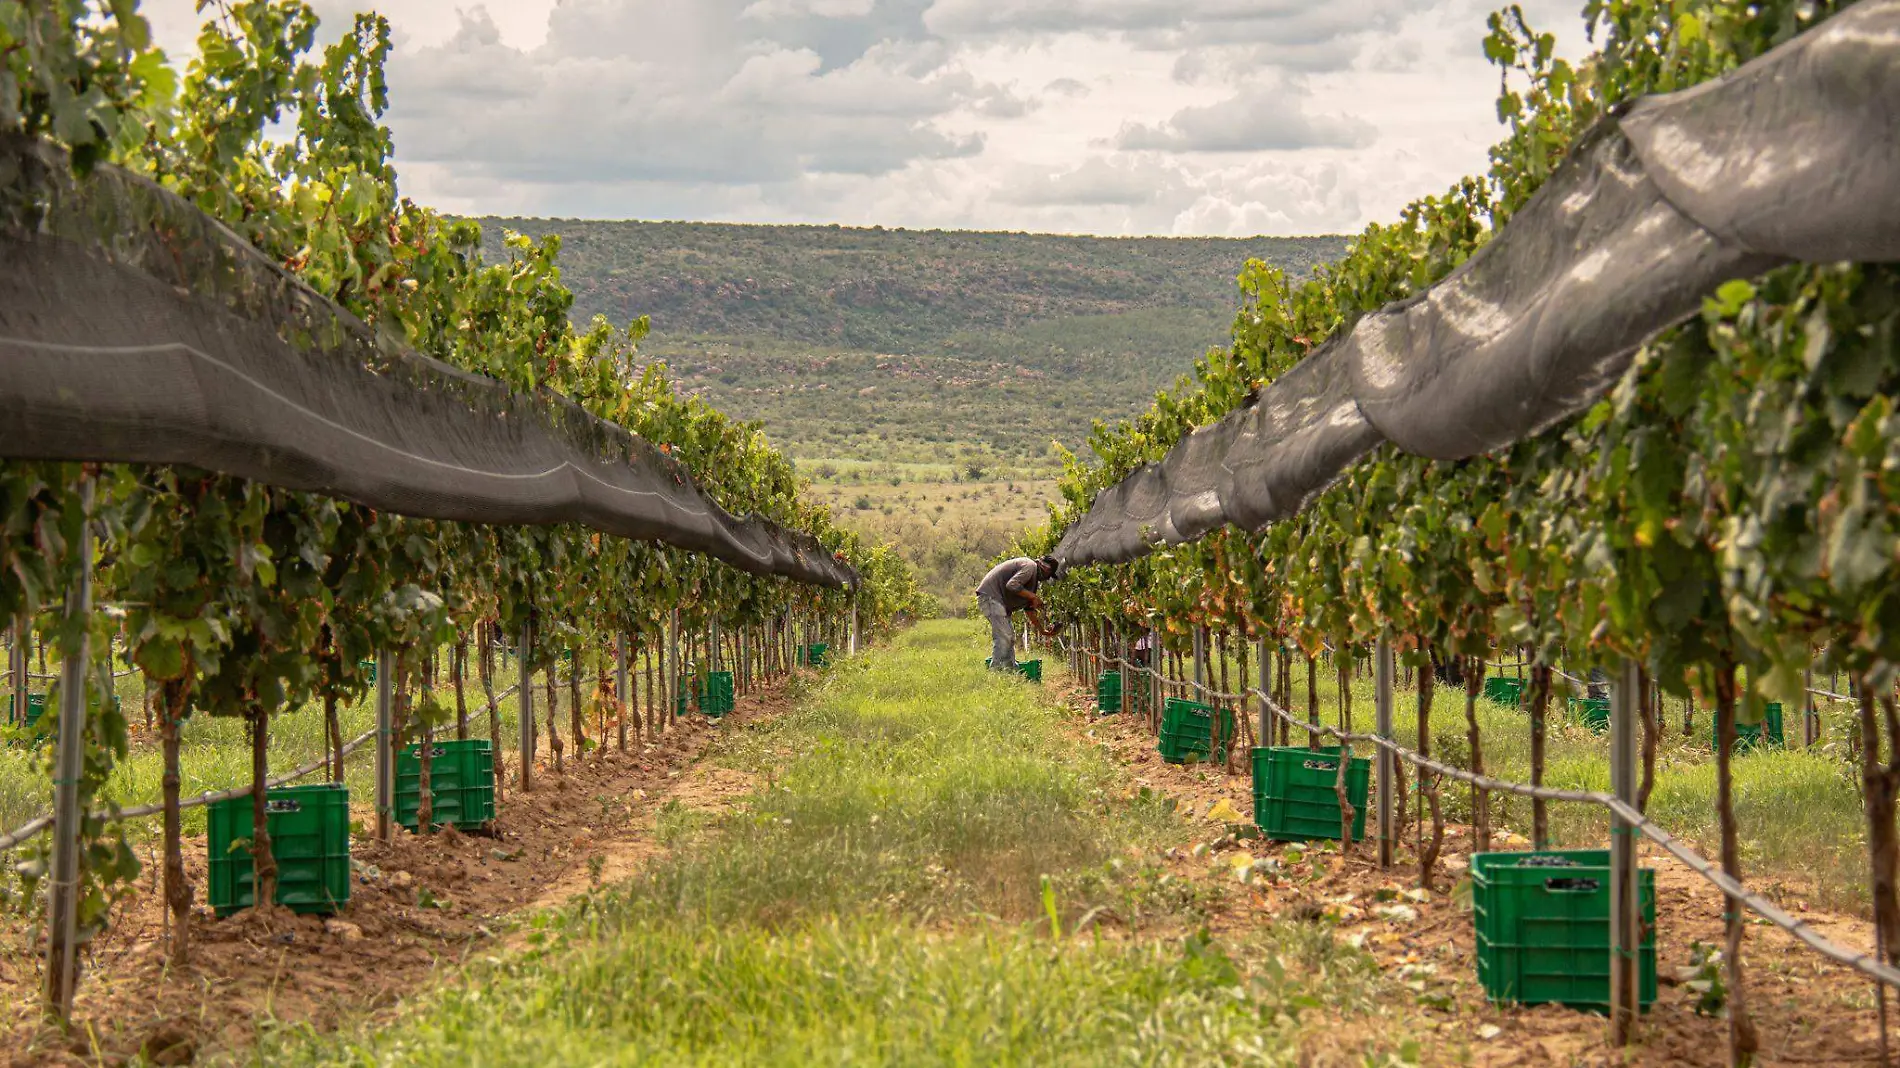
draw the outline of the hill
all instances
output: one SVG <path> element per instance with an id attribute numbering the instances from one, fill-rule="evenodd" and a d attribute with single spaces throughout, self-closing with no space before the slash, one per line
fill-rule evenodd
<path id="1" fill-rule="evenodd" d="M 1247 260 L 1257 257 L 1299 275 L 1344 253 L 1347 238 L 1107 238 L 1024 234 L 553 219 L 480 218 L 491 257 L 499 253 L 504 231 L 562 236 L 563 281 L 575 292 L 574 319 L 650 317 L 653 329 L 642 353 L 668 363 L 686 387 L 737 417 L 762 421 L 771 436 L 859 527 L 902 543 L 933 589 L 954 606 L 1012 532 L 1041 517 L 1040 493 L 1059 466 L 1051 442 L 1079 449 L 1093 421 L 1136 413 L 1208 349 L 1225 341 L 1240 300 L 1235 278 Z"/>
<path id="2" fill-rule="evenodd" d="M 601 313 L 617 321 L 648 314 L 658 335 L 759 335 L 835 349 L 896 353 L 985 356 L 1029 327 L 1076 319 L 1095 321 L 1082 345 L 1124 334 L 1114 320 L 1130 312 L 1168 308 L 1230 313 L 1238 302 L 1234 279 L 1245 260 L 1258 257 L 1300 274 L 1343 253 L 1345 238 L 1117 238 L 999 233 L 549 219 L 480 219 L 493 251 L 504 228 L 536 237 L 561 233 L 564 281 L 576 292 L 575 317 L 584 320 Z M 1060 342 L 1060 333 L 1044 331 L 1038 345 Z"/>
<path id="3" fill-rule="evenodd" d="M 536 237 L 562 235 L 563 281 L 576 293 L 575 319 L 650 317 L 654 332 L 644 351 L 666 361 L 713 404 L 760 421 L 794 456 L 856 476 L 870 460 L 874 476 L 943 478 L 972 465 L 1023 476 L 1049 471 L 1051 439 L 1075 447 L 1094 419 L 1138 410 L 1208 348 L 1225 340 L 1240 298 L 1234 279 L 1248 258 L 1261 258 L 1299 275 L 1343 253 L 1346 238 L 1108 238 L 1027 234 L 486 217 L 480 220 L 492 255 L 507 229 Z"/>

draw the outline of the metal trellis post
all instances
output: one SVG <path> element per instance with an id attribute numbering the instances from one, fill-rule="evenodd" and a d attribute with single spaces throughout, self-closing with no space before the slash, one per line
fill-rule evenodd
<path id="1" fill-rule="evenodd" d="M 1638 895 L 1635 827 L 1613 811 L 1611 821 L 1610 879 L 1611 953 L 1610 965 L 1611 1043 L 1618 1047 L 1628 1045 L 1638 1009 L 1640 925 L 1641 910 Z M 1618 800 L 1634 806 L 1636 790 L 1636 729 L 1642 696 L 1641 674 L 1634 660 L 1625 660 L 1611 700 L 1611 789 Z"/>
<path id="2" fill-rule="evenodd" d="M 74 634 L 74 644 L 68 647 L 62 668 L 58 716 L 53 837 L 52 878 L 48 895 L 45 1000 L 62 1021 L 70 1017 L 76 979 L 75 964 L 82 817 L 79 790 L 85 747 L 86 695 L 90 642 L 89 625 L 94 537 L 93 523 L 85 519 L 75 553 L 80 564 L 65 606 L 68 634 Z M 93 508 L 93 479 L 88 475 L 80 482 L 80 508 L 88 516 Z"/>
<path id="3" fill-rule="evenodd" d="M 859 640 L 859 608 L 855 593 L 852 600 L 850 615 L 850 624 L 848 646 L 848 654 L 853 656 L 857 655 Z"/>
<path id="4" fill-rule="evenodd" d="M 1256 662 L 1259 666 L 1259 677 L 1261 685 L 1256 688 L 1260 691 L 1258 717 L 1258 744 L 1263 747 L 1269 746 L 1271 719 L 1267 699 L 1265 695 L 1267 643 L 1265 636 L 1256 638 Z"/>
<path id="5" fill-rule="evenodd" d="M 524 621 L 519 641 L 517 664 L 519 673 L 519 711 L 518 740 L 521 788 L 525 793 L 532 790 L 532 766 L 536 739 L 532 679 L 532 624 Z"/>
<path id="6" fill-rule="evenodd" d="M 16 725 L 24 723 L 28 708 L 30 685 L 28 675 L 32 628 L 30 620 L 22 615 L 14 623 L 11 666 L 12 707 L 9 722 Z"/>
<path id="7" fill-rule="evenodd" d="M 1389 868 L 1393 865 L 1396 834 L 1394 814 L 1395 754 L 1382 746 L 1377 749 L 1376 800 L 1379 863 L 1382 868 Z M 1393 650 L 1389 641 L 1382 637 L 1377 643 L 1375 655 L 1375 732 L 1383 740 L 1393 739 L 1393 690 L 1395 670 Z"/>
<path id="8" fill-rule="evenodd" d="M 374 743 L 374 789 L 376 820 L 376 838 L 387 842 L 392 832 L 393 789 L 394 777 L 392 753 L 393 741 L 393 706 L 395 657 L 388 649 L 377 651 L 375 704 L 376 728 Z"/>
<path id="9" fill-rule="evenodd" d="M 1820 729 L 1819 717 L 1813 689 L 1813 673 L 1811 663 L 1804 675 L 1804 690 L 1803 745 L 1811 748 L 1819 741 Z"/>

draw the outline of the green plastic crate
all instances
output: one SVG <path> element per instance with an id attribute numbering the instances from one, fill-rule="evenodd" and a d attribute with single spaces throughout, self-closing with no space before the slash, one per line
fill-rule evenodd
<path id="1" fill-rule="evenodd" d="M 676 704 L 676 718 L 683 718 L 690 714 L 693 702 L 698 692 L 698 680 L 696 676 L 681 676 L 678 681 Z"/>
<path id="2" fill-rule="evenodd" d="M 1016 672 L 1027 680 L 1038 683 L 1042 682 L 1042 661 L 1038 660 L 1020 661 L 1016 664 Z M 986 668 L 993 666 L 993 658 L 986 658 L 984 662 Z"/>
<path id="3" fill-rule="evenodd" d="M 1610 721 L 1610 698 L 1582 698 L 1570 697 L 1567 704 L 1569 715 L 1573 718 L 1581 720 L 1595 732 L 1601 733 L 1608 729 Z"/>
<path id="4" fill-rule="evenodd" d="M 13 697 L 8 698 L 8 725 L 31 731 L 33 735 L 33 743 L 37 745 L 52 737 L 56 724 L 56 720 L 46 720 L 47 694 L 28 693 L 27 712 L 23 724 L 13 717 Z M 111 699 L 112 708 L 116 713 L 122 709 L 121 699 L 115 694 Z"/>
<path id="5" fill-rule="evenodd" d="M 9 697 L 9 708 L 8 721 L 10 725 L 32 728 L 38 723 L 45 710 L 47 695 L 42 693 L 28 693 L 27 698 L 27 710 L 23 724 L 17 718 L 17 695 Z"/>
<path id="6" fill-rule="evenodd" d="M 491 741 L 484 739 L 437 741 L 431 748 L 432 823 L 436 826 L 452 825 L 460 829 L 477 829 L 493 820 L 496 814 L 494 799 L 495 775 Z M 412 831 L 417 830 L 420 802 L 420 745 L 409 745 L 398 756 L 396 766 L 395 816 L 400 825 Z"/>
<path id="7" fill-rule="evenodd" d="M 1185 763 L 1191 757 L 1213 762 L 1225 762 L 1226 747 L 1235 736 L 1235 726 L 1231 710 L 1219 709 L 1219 732 L 1215 730 L 1215 709 L 1208 705 L 1180 698 L 1170 698 L 1164 708 L 1163 721 L 1157 748 L 1163 760 L 1170 763 Z"/>
<path id="8" fill-rule="evenodd" d="M 1252 750 L 1255 821 L 1265 838 L 1282 842 L 1340 838 L 1341 816 L 1337 793 L 1337 774 L 1342 751 L 1338 746 L 1313 748 L 1297 747 L 1257 747 Z M 1354 809 L 1352 833 L 1354 841 L 1364 840 L 1371 759 L 1355 756 L 1347 770 L 1347 796 Z"/>
<path id="9" fill-rule="evenodd" d="M 1121 685 L 1121 674 L 1117 671 L 1103 672 L 1098 682 L 1097 694 L 1099 711 L 1104 714 L 1121 713 L 1123 697 Z"/>
<path id="10" fill-rule="evenodd" d="M 1526 1004 L 1559 1003 L 1573 1008 L 1603 1010 L 1608 1007 L 1610 951 L 1610 875 L 1608 850 L 1480 853 L 1472 856 L 1470 864 L 1479 978 L 1493 1002 Z M 1654 871 L 1645 867 L 1637 872 L 1642 932 L 1639 954 L 1639 1002 L 1645 1009 L 1657 999 Z M 1524 863 L 1533 858 L 1560 863 Z"/>
<path id="11" fill-rule="evenodd" d="M 1764 747 L 1785 747 L 1783 707 L 1780 703 L 1766 703 L 1764 721 L 1759 724 L 1749 725 L 1737 723 L 1733 752 L 1741 752 Z M 1712 722 L 1711 731 L 1711 751 L 1718 747 L 1718 730 Z"/>
<path id="12" fill-rule="evenodd" d="M 709 672 L 706 677 L 704 684 L 699 691 L 701 712 L 713 717 L 720 717 L 733 711 L 735 704 L 734 676 L 732 672 Z"/>
<path id="13" fill-rule="evenodd" d="M 828 658 L 829 647 L 827 643 L 812 643 L 797 649 L 797 657 L 798 663 L 815 668 L 824 668 L 828 663 Z"/>
<path id="14" fill-rule="evenodd" d="M 365 677 L 368 682 L 373 683 L 377 682 L 377 662 L 374 660 L 358 660 L 357 666 L 360 672 L 363 672 Z"/>
<path id="15" fill-rule="evenodd" d="M 278 873 L 275 902 L 301 914 L 338 912 L 348 903 L 351 888 L 348 789 L 342 784 L 323 783 L 275 788 L 267 793 L 268 826 Z M 252 798 L 248 795 L 212 803 L 208 808 L 209 902 L 220 917 L 253 905 L 253 866 L 247 840 L 233 850 L 231 845 L 252 836 Z"/>
<path id="16" fill-rule="evenodd" d="M 1527 684 L 1526 680 L 1513 677 L 1491 677 L 1484 680 L 1484 696 L 1497 703 L 1513 706 L 1520 705 Z"/>

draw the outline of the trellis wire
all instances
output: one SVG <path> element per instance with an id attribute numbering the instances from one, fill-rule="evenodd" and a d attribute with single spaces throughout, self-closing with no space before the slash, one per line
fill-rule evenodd
<path id="1" fill-rule="evenodd" d="M 1880 962 L 1873 954 L 1855 951 L 1835 944 L 1763 896 L 1747 889 L 1632 806 L 1604 793 L 1537 786 L 1479 775 L 1440 763 L 1390 739 L 1321 725 L 1320 732 L 1345 743 L 1363 742 L 1383 748 L 1411 764 L 1485 790 L 1545 800 L 1601 805 L 1641 831 L 1647 838 L 1722 891 L 1729 898 L 1745 906 L 1817 952 L 1880 983 L 1900 987 L 1900 970 Z M 1188 680 L 1177 680 L 1207 697 L 1240 702 L 1256 696 L 1277 718 L 1301 729 L 1311 729 L 1311 724 L 1292 715 L 1258 687 L 1249 687 L 1245 694 L 1225 693 Z M 1173 682 L 1151 670 L 1090 646 L 1092 654 L 1147 675 Z"/>
<path id="2" fill-rule="evenodd" d="M 6 852 L 43 831 L 51 824 L 53 814 L 45 813 L 0 836 L 0 852 Z M 182 810 L 249 795 L 253 792 L 253 786 L 240 786 L 221 791 L 209 791 L 189 799 L 181 799 L 178 808 Z M 109 821 L 123 821 L 155 815 L 165 811 L 162 802 L 113 811 L 94 811 L 91 818 Z M 270 789 L 296 781 L 328 766 L 332 755 L 327 754 L 320 759 L 266 781 L 265 788 Z M 372 728 L 348 742 L 341 748 L 340 755 L 345 759 L 375 737 L 376 730 Z M 519 684 L 508 687 L 496 695 L 493 703 L 497 704 L 518 692 Z M 471 711 L 460 719 L 456 726 L 464 726 L 475 719 L 476 712 Z M 484 705 L 480 710 L 485 715 L 489 709 Z"/>

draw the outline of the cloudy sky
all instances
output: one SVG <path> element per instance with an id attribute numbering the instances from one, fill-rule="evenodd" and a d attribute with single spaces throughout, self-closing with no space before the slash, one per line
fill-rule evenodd
<path id="1" fill-rule="evenodd" d="M 1495 137 L 1497 76 L 1480 54 L 1486 14 L 1501 0 L 485 0 L 382 0 L 398 41 L 390 72 L 393 126 L 406 193 L 443 210 L 484 214 L 939 227 L 1121 234 L 1287 235 L 1354 231 L 1480 168 Z M 174 59 L 191 54 L 195 0 L 148 0 L 141 6 Z M 1580 40 L 1579 0 L 1526 0 L 1534 24 L 1558 32 L 1569 53 Z M 314 0 L 328 27 L 340 27 L 369 0 Z"/>

